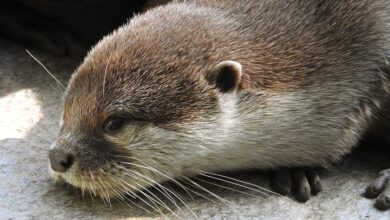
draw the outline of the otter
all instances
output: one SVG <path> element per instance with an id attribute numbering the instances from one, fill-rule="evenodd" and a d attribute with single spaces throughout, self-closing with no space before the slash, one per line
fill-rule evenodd
<path id="1" fill-rule="evenodd" d="M 285 194 L 291 191 L 291 185 L 298 182 L 296 198 L 305 201 L 321 190 L 319 175 L 308 168 L 327 165 L 342 159 L 374 125 L 375 121 L 386 109 L 385 102 L 390 97 L 389 64 L 386 54 L 390 48 L 390 2 L 383 0 L 354 1 L 300 0 L 293 1 L 275 0 L 252 0 L 234 1 L 212 0 L 177 0 L 136 16 L 126 24 L 102 39 L 89 53 L 71 78 L 64 96 L 64 108 L 60 124 L 61 130 L 49 153 L 50 172 L 55 179 L 61 179 L 76 187 L 92 192 L 102 197 L 115 197 L 133 193 L 163 181 L 205 173 L 252 169 L 282 169 L 275 176 L 275 186 Z M 389 178 L 387 170 L 367 190 L 384 209 L 389 208 L 388 194 L 385 186 Z M 105 183 L 112 187 L 104 188 Z"/>

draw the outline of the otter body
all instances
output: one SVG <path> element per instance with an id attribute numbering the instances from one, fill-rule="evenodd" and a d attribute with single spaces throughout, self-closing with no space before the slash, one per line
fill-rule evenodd
<path id="1" fill-rule="evenodd" d="M 390 85 L 385 54 L 390 48 L 390 4 L 387 0 L 348 1 L 285 1 L 255 0 L 235 1 L 199 0 L 195 1 L 176 1 L 134 17 L 131 21 L 100 41 L 91 51 L 72 78 L 67 88 L 60 134 L 49 155 L 53 174 L 78 187 L 96 191 L 82 181 L 90 181 L 88 170 L 92 170 L 94 175 L 114 184 L 106 172 L 134 186 L 134 192 L 141 187 L 150 185 L 124 175 L 129 169 L 159 182 L 172 178 L 195 175 L 204 172 L 215 172 L 254 168 L 269 168 L 309 166 L 325 166 L 340 159 L 354 147 L 365 132 L 370 128 L 372 120 L 383 109 L 383 101 L 389 98 Z M 147 165 L 161 171 L 164 175 L 142 168 Z M 66 167 L 57 162 L 65 158 L 69 159 Z"/>

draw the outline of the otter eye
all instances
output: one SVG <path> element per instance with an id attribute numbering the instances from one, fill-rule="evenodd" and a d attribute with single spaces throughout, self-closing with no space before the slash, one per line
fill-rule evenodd
<path id="1" fill-rule="evenodd" d="M 113 117 L 109 117 L 107 121 L 105 122 L 104 127 L 103 127 L 106 132 L 114 132 L 119 130 L 125 125 L 126 119 L 122 117 L 116 116 L 111 116 Z"/>

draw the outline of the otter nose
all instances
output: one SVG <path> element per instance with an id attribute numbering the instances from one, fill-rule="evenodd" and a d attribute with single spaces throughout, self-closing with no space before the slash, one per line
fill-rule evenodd
<path id="1" fill-rule="evenodd" d="M 74 161 L 74 157 L 72 154 L 62 151 L 64 150 L 58 149 L 53 149 L 49 151 L 49 158 L 51 167 L 54 171 L 63 173 L 64 172 L 68 170 L 72 165 Z"/>

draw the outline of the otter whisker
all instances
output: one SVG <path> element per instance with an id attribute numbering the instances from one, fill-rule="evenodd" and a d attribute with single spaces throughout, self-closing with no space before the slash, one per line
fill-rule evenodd
<path id="1" fill-rule="evenodd" d="M 47 144 L 51 144 L 52 142 L 48 140 L 47 140 L 40 136 L 34 133 L 30 133 L 32 134 L 37 138 L 42 141 L 46 143 Z M 37 146 L 36 146 L 37 147 L 43 150 L 44 149 L 45 150 L 49 150 L 44 148 L 43 147 Z"/>
<path id="2" fill-rule="evenodd" d="M 102 191 L 103 197 L 101 195 L 100 197 L 106 206 L 106 202 L 105 197 L 106 199 L 103 188 L 98 184 L 100 183 L 96 183 L 97 189 L 98 187 L 101 193 Z"/>
<path id="3" fill-rule="evenodd" d="M 34 56 L 32 54 L 29 50 L 26 49 L 25 51 L 39 64 L 43 67 L 46 72 L 57 82 L 57 84 L 61 86 L 64 91 L 65 89 L 65 88 L 61 82 L 45 67 L 46 66 L 41 63 L 43 62 L 41 62 Z"/>
<path id="4" fill-rule="evenodd" d="M 135 187 L 129 184 L 124 180 L 121 178 L 117 178 L 113 175 L 111 174 L 109 174 L 111 179 L 122 186 L 124 191 L 125 191 L 127 195 L 128 194 L 133 198 L 139 198 L 138 195 L 128 188 L 131 187 L 129 188 L 133 188 Z M 126 185 L 126 186 L 124 185 L 125 183 Z"/>
<path id="5" fill-rule="evenodd" d="M 181 203 L 186 206 L 187 209 L 197 218 L 196 214 L 194 213 L 193 212 L 182 198 L 178 195 L 172 192 L 171 193 L 177 198 L 178 198 Z M 151 171 L 154 171 L 166 176 L 166 175 L 157 170 L 153 168 L 147 167 L 145 167 L 141 165 L 138 165 L 142 168 L 147 169 Z M 175 202 L 172 202 L 178 207 L 181 211 L 181 208 L 177 206 Z M 127 162 L 122 162 L 125 163 Z M 137 164 L 132 164 L 135 165 Z"/>
<path id="6" fill-rule="evenodd" d="M 28 157 L 26 157 L 23 159 L 32 158 L 44 160 L 46 158 L 42 157 L 37 157 L 33 155 L 34 156 Z M 46 161 L 37 161 L 33 163 L 43 165 L 45 165 L 46 167 L 47 163 Z"/>
<path id="7" fill-rule="evenodd" d="M 116 181 L 116 183 L 120 184 L 122 186 L 122 190 L 123 188 L 126 192 L 128 189 L 129 188 L 125 186 L 122 182 L 123 181 L 119 181 L 118 178 L 117 178 L 113 175 L 111 175 L 112 180 Z M 132 197 L 133 198 L 138 198 L 136 194 L 134 193 L 130 194 L 127 194 L 127 195 Z"/>
<path id="8" fill-rule="evenodd" d="M 123 205 L 123 203 L 128 206 L 131 207 L 126 201 L 128 201 L 135 205 L 136 206 L 150 213 L 150 211 L 143 207 L 137 204 L 126 197 L 127 194 L 128 196 L 128 193 L 123 194 L 118 192 L 115 188 L 110 185 L 112 184 L 109 184 L 109 186 L 114 193 L 115 193 L 116 197 L 115 196 L 116 201 L 121 202 Z M 115 179 L 113 180 L 117 182 L 115 183 L 118 183 Z"/>
<path id="9" fill-rule="evenodd" d="M 246 186 L 229 181 L 219 178 L 215 177 L 216 176 L 239 182 L 240 183 L 249 185 L 264 191 L 268 192 L 286 199 L 292 202 L 294 201 L 292 200 L 287 197 L 272 191 L 259 186 L 251 183 L 240 180 L 230 177 L 219 174 L 212 173 L 208 172 L 203 172 L 203 174 L 200 174 L 200 175 L 215 179 L 229 183 L 246 188 L 252 190 L 257 191 L 266 195 L 269 195 L 265 193 L 247 186 Z M 211 176 L 212 174 L 213 176 Z M 206 173 L 208 174 L 205 174 Z"/>
<path id="10" fill-rule="evenodd" d="M 25 155 L 26 157 L 24 158 L 34 158 L 47 160 L 47 150 L 45 150 L 35 145 L 34 148 L 35 148 L 34 151 L 31 151 L 35 154 L 31 155 Z"/>
<path id="11" fill-rule="evenodd" d="M 232 206 L 232 203 L 229 201 L 219 196 L 214 193 L 213 193 L 205 188 L 201 186 L 197 183 L 196 182 L 191 180 L 192 179 L 185 177 L 187 178 L 183 178 L 185 179 L 189 182 L 196 186 L 200 189 L 208 193 L 216 198 L 221 201 L 231 206 Z"/>
<path id="12" fill-rule="evenodd" d="M 167 217 L 160 209 L 158 205 L 153 201 L 153 199 L 149 198 L 151 197 L 146 194 L 147 193 L 142 193 L 142 195 L 146 198 L 144 199 L 140 196 L 136 197 L 139 199 L 144 203 L 148 205 L 148 206 L 152 208 L 152 210 L 153 210 L 158 213 L 165 217 Z M 148 202 L 145 200 L 146 199 L 149 201 L 153 204 L 154 205 L 152 205 Z"/>
<path id="13" fill-rule="evenodd" d="M 139 199 L 154 210 L 165 216 L 164 213 L 161 212 L 161 210 L 159 210 L 157 205 L 151 200 L 150 199 L 147 194 L 146 196 L 145 193 L 141 191 L 138 191 L 147 198 L 154 206 L 153 206 L 149 203 L 140 197 L 141 196 L 136 195 L 138 199 Z M 122 182 L 129 187 L 133 189 L 138 190 L 135 187 L 130 184 L 129 184 L 125 181 L 121 179 L 118 179 Z M 126 194 L 132 193 L 132 190 L 131 190 L 127 188 L 123 189 L 125 190 Z"/>
<path id="14" fill-rule="evenodd" d="M 173 194 L 176 194 L 165 187 L 161 184 L 153 180 L 153 179 L 141 174 L 141 173 L 129 170 L 122 166 L 118 165 L 117 165 L 118 167 L 123 169 L 128 172 L 130 172 L 141 177 L 142 178 L 147 179 L 142 181 L 144 181 L 148 180 L 150 181 L 145 183 L 149 184 L 161 193 L 166 197 L 174 204 L 177 206 L 176 202 L 166 191 L 166 190 Z M 162 191 L 159 189 L 160 188 L 164 191 Z"/>
<path id="15" fill-rule="evenodd" d="M 125 200 L 123 202 L 129 206 L 132 207 L 125 201 L 131 202 L 131 203 L 139 208 L 140 208 L 145 211 L 149 213 L 153 213 L 153 212 L 142 206 L 137 204 L 137 203 L 132 201 L 128 198 L 125 198 Z"/>
<path id="16" fill-rule="evenodd" d="M 90 175 L 92 184 L 91 185 L 91 189 L 94 195 L 95 196 L 96 196 L 96 192 L 95 192 L 94 188 L 96 188 L 96 187 L 93 175 L 91 170 L 89 170 Z"/>
<path id="17" fill-rule="evenodd" d="M 124 167 L 119 165 L 114 164 L 119 168 L 124 169 L 125 171 L 133 173 L 143 178 L 148 179 L 153 183 L 148 182 L 145 180 L 137 178 L 137 177 L 131 176 L 132 178 L 136 178 L 138 180 L 140 180 L 150 185 L 158 191 L 163 195 L 169 199 L 180 211 L 184 213 L 182 209 L 178 206 L 174 199 L 162 188 L 164 191 L 164 192 L 160 190 L 157 186 L 162 187 L 164 186 L 160 186 L 160 184 L 153 180 L 137 172 L 128 170 Z M 129 174 L 124 174 L 127 175 Z"/>
<path id="18" fill-rule="evenodd" d="M 235 209 L 235 208 L 232 203 L 225 199 L 224 199 L 216 194 L 211 192 L 194 181 L 187 177 L 182 178 L 187 181 L 187 185 L 188 184 L 194 187 L 194 186 L 201 190 L 206 192 L 212 196 L 213 197 L 217 199 L 218 201 L 211 199 L 206 196 L 196 192 L 193 192 L 199 195 L 207 200 L 217 204 L 222 204 L 227 205 L 233 209 Z"/>
<path id="19" fill-rule="evenodd" d="M 124 199 L 126 200 L 123 200 L 117 199 L 118 203 L 119 201 L 120 203 L 130 207 L 130 208 L 134 208 L 129 204 L 127 202 L 127 201 L 132 203 L 132 204 L 145 211 L 148 213 L 152 213 L 151 211 L 139 205 L 127 198 Z"/>
<path id="20" fill-rule="evenodd" d="M 107 181 L 107 186 L 110 188 L 113 193 L 115 193 L 116 197 L 121 199 L 124 200 L 124 198 L 125 198 L 123 194 L 117 191 L 114 186 L 113 186 L 108 182 Z"/>
<path id="21" fill-rule="evenodd" d="M 139 176 L 150 181 L 146 183 L 151 185 L 162 194 L 166 197 L 177 207 L 182 211 L 180 207 L 179 207 L 174 199 L 174 198 L 171 197 L 169 193 L 174 194 L 176 194 L 175 193 L 167 188 L 161 184 L 146 176 L 139 173 L 140 172 L 130 171 L 133 173 Z M 143 181 L 147 182 L 145 180 Z M 160 189 L 161 187 L 161 191 Z"/>
<path id="22" fill-rule="evenodd" d="M 157 174 L 159 174 L 167 178 L 172 181 L 183 189 L 184 189 L 187 194 L 193 199 L 192 195 L 190 193 L 187 188 L 180 183 L 174 179 L 163 173 L 164 172 L 159 171 L 155 168 L 148 165 L 144 162 L 140 160 L 137 159 L 137 160 L 146 165 L 149 170 L 153 172 L 157 172 Z M 170 191 L 166 186 L 165 188 L 162 184 L 158 184 L 157 182 L 157 185 L 158 185 L 164 189 L 168 191 L 175 197 L 191 212 L 194 217 L 198 218 L 196 214 L 190 209 L 186 202 L 177 192 L 172 189 Z M 151 180 L 154 181 L 156 184 L 156 181 L 153 180 Z M 177 204 L 174 202 L 175 206 Z M 142 168 L 146 168 L 144 167 L 142 166 Z M 176 201 L 174 200 L 173 198 L 173 201 Z"/>
<path id="23" fill-rule="evenodd" d="M 121 200 L 125 200 L 127 195 L 131 196 L 132 198 L 136 198 L 140 199 L 141 198 L 134 193 L 128 193 L 132 191 L 127 188 L 129 187 L 127 187 L 113 175 L 109 173 L 108 173 L 111 179 L 111 180 L 115 181 L 115 183 L 120 185 L 119 187 L 117 184 L 116 188 L 120 189 L 118 190 L 125 193 L 121 193 L 114 189 L 115 188 L 110 188 L 116 193 L 117 197 L 118 199 L 118 196 Z M 124 187 L 121 190 L 120 186 Z"/>
<path id="24" fill-rule="evenodd" d="M 186 187 L 184 185 L 181 187 L 184 187 L 186 194 L 190 197 L 192 201 L 194 200 L 193 195 L 192 195 L 190 190 Z M 168 184 L 167 183 L 166 188 L 169 188 L 170 191 L 174 191 L 172 192 L 179 194 Z"/>
<path id="25" fill-rule="evenodd" d="M 191 197 L 191 195 L 188 191 L 183 185 L 173 178 L 158 170 L 152 166 L 151 166 L 147 164 L 143 161 L 139 159 L 133 157 L 119 156 L 117 157 L 122 157 L 128 159 L 132 159 L 136 160 L 145 165 L 145 166 L 128 162 L 121 162 L 123 163 L 140 167 L 146 169 L 150 171 L 156 172 L 157 174 L 161 175 L 169 180 L 173 182 L 179 186 Z"/>
<path id="26" fill-rule="evenodd" d="M 81 180 L 81 184 L 82 198 L 84 198 L 85 185 L 85 181 L 84 180 L 83 175 L 80 175 Z"/>
<path id="27" fill-rule="evenodd" d="M 47 165 L 47 163 L 42 161 L 38 161 L 40 162 L 35 162 L 35 164 Z M 38 158 L 41 159 L 45 159 L 43 158 Z M 35 158 L 35 157 L 34 156 L 34 158 Z"/>
<path id="28" fill-rule="evenodd" d="M 258 196 L 242 191 L 229 187 L 218 184 L 208 181 L 198 178 L 194 177 L 196 179 L 202 182 L 212 185 L 220 187 L 226 189 L 236 192 L 246 195 L 247 195 L 264 200 L 265 198 Z"/>
<path id="29" fill-rule="evenodd" d="M 143 189 L 141 190 L 144 190 L 157 200 L 156 202 L 160 205 L 161 205 L 169 211 L 174 215 L 177 217 L 179 217 L 178 214 L 177 214 L 169 208 L 169 206 L 164 203 L 161 199 L 151 192 L 151 191 L 144 187 L 139 184 L 135 183 L 137 185 Z M 152 199 L 155 201 L 153 198 Z"/>
<path id="30" fill-rule="evenodd" d="M 213 203 L 218 203 L 217 201 L 213 200 L 202 194 L 196 191 L 194 191 L 190 189 L 189 189 L 191 192 L 209 201 Z M 182 179 L 184 184 L 188 184 L 189 186 L 194 187 L 191 183 L 186 182 Z"/>
<path id="31" fill-rule="evenodd" d="M 91 192 L 91 190 L 88 190 L 88 194 L 89 194 L 92 201 L 94 201 L 94 197 Z M 92 187 L 92 183 L 89 182 L 91 187 Z"/>
<path id="32" fill-rule="evenodd" d="M 261 194 L 266 196 L 269 197 L 270 195 L 262 191 L 257 190 L 247 186 L 240 184 L 230 181 L 226 180 L 211 176 L 204 174 L 200 174 L 198 175 L 202 176 L 216 180 L 227 183 L 237 186 L 257 192 L 261 193 Z"/>
<path id="33" fill-rule="evenodd" d="M 61 90 L 60 89 L 58 85 L 57 86 L 56 88 L 51 82 L 50 84 L 49 84 L 52 89 L 56 91 L 60 94 L 62 94 L 63 91 Z"/>
<path id="34" fill-rule="evenodd" d="M 52 139 L 53 137 L 53 140 L 56 139 L 55 135 L 50 132 L 48 131 L 50 130 L 45 129 L 40 126 L 36 124 L 33 125 L 40 130 L 40 131 L 45 133 L 49 135 L 49 137 L 50 135 Z M 34 123 L 33 119 L 30 119 L 32 123 Z"/>
<path id="35" fill-rule="evenodd" d="M 154 210 L 161 214 L 165 216 L 163 212 L 160 209 L 158 205 L 165 207 L 167 206 L 165 204 L 160 202 L 153 198 L 148 194 L 146 193 L 148 192 L 144 192 L 141 190 L 139 191 L 138 192 L 140 193 L 153 204 L 154 207 L 151 206 Z M 173 211 L 171 212 L 178 217 Z M 141 200 L 141 197 L 137 197 L 140 198 Z M 146 202 L 145 200 L 144 202 Z"/>
<path id="36" fill-rule="evenodd" d="M 35 133 L 28 133 L 31 134 L 40 140 L 43 141 L 48 144 L 52 144 L 52 141 L 46 139 L 39 135 Z M 18 132 L 22 132 L 22 131 L 26 132 L 30 132 L 26 129 L 19 129 L 21 128 L 17 129 Z M 46 151 L 49 150 L 42 147 L 36 146 L 37 147 L 42 149 Z"/>
<path id="37" fill-rule="evenodd" d="M 175 199 L 170 196 L 170 193 L 180 201 L 180 203 L 184 204 L 184 205 L 190 212 L 194 217 L 198 219 L 198 217 L 189 207 L 184 199 L 182 199 L 178 193 L 173 191 L 173 190 L 168 189 L 167 187 L 160 183 L 158 183 L 154 181 L 155 182 L 151 182 L 152 186 L 156 189 L 163 195 L 170 200 L 171 203 L 180 210 L 183 214 L 187 216 L 184 211 L 178 204 Z M 159 189 L 160 187 L 161 189 L 161 190 Z M 150 182 L 149 183 L 150 185 Z M 154 183 L 156 184 L 153 184 Z"/>
<path id="38" fill-rule="evenodd" d="M 164 204 L 165 209 L 166 208 L 176 216 L 179 217 L 179 216 L 170 209 L 168 205 L 165 204 L 162 200 L 147 189 L 139 184 L 136 185 L 140 186 L 143 189 L 150 193 L 151 194 L 157 199 Z M 166 197 L 168 198 L 165 193 L 162 192 L 156 185 L 150 184 L 151 183 L 146 181 L 146 180 L 138 178 L 139 177 L 133 177 L 136 178 L 138 180 L 142 181 L 148 184 L 149 185 L 153 186 L 153 188 L 154 188 Z M 184 214 L 186 213 L 178 206 L 174 200 L 171 200 L 169 199 L 179 210 L 180 211 Z M 134 173 L 133 171 L 132 173 Z"/>
<path id="39" fill-rule="evenodd" d="M 106 199 L 109 204 L 110 208 L 111 206 L 111 202 L 109 197 L 109 193 L 107 188 L 103 182 L 101 180 L 99 176 L 98 175 L 98 180 L 102 185 L 102 186 L 105 190 L 107 194 L 107 196 L 105 196 Z M 104 194 L 104 191 L 101 192 Z"/>
<path id="40" fill-rule="evenodd" d="M 123 185 L 122 180 L 119 180 L 112 175 L 111 178 L 119 184 L 122 185 L 124 191 L 125 191 L 124 195 L 125 194 L 124 200 L 122 200 L 125 204 L 131 207 L 126 201 L 128 201 L 130 202 L 134 205 L 144 210 L 149 213 L 153 213 L 151 211 L 139 205 L 132 201 L 128 198 L 125 196 L 132 196 L 130 197 L 139 199 L 145 203 L 146 203 L 145 201 L 133 192 L 129 191 L 127 187 Z"/>
<path id="41" fill-rule="evenodd" d="M 34 150 L 35 153 L 37 153 L 33 156 L 41 156 L 43 157 L 39 157 L 37 158 L 45 159 L 45 160 L 49 158 L 47 158 L 48 150 L 43 148 L 36 145 L 35 145 L 32 150 Z"/>
<path id="42" fill-rule="evenodd" d="M 184 189 L 186 189 L 176 180 L 175 180 L 167 175 L 163 173 L 152 167 L 145 166 L 133 163 L 127 162 L 122 162 L 122 163 L 134 166 L 143 168 L 148 170 L 153 171 L 171 180 L 180 186 Z M 196 214 L 192 212 L 192 211 L 188 206 L 184 200 L 179 196 L 175 194 L 172 194 L 177 198 L 178 198 L 183 205 L 185 205 L 188 210 L 195 216 L 196 216 Z M 143 161 L 137 160 L 141 162 Z M 145 162 L 144 164 L 146 165 Z M 186 192 L 188 192 L 187 190 Z"/>

